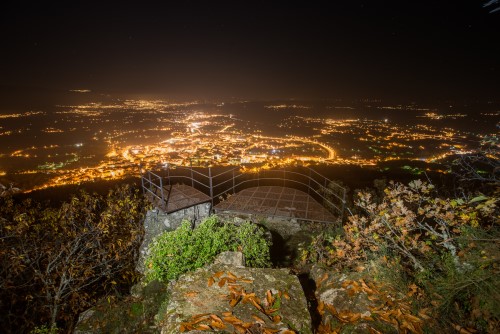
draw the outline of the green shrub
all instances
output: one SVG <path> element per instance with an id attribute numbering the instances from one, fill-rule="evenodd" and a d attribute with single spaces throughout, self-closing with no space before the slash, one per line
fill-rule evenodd
<path id="1" fill-rule="evenodd" d="M 163 233 L 152 243 L 150 253 L 145 263 L 147 270 L 146 275 L 147 281 L 157 279 L 161 281 L 176 279 L 183 273 L 193 270 L 213 261 L 217 254 L 226 251 L 242 251 L 249 266 L 264 267 L 270 265 L 270 243 L 264 239 L 264 231 L 256 225 L 247 222 L 239 226 L 232 224 L 219 222 L 217 216 L 212 216 L 203 221 L 197 228 L 193 229 L 188 221 L 183 222 L 177 230 Z"/>

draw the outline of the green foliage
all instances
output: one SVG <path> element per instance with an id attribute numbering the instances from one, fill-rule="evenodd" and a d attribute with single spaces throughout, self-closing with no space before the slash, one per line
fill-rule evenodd
<path id="1" fill-rule="evenodd" d="M 50 328 L 45 325 L 41 325 L 43 326 L 38 326 L 29 332 L 31 334 L 56 334 L 59 332 L 60 332 L 58 328 Z"/>
<path id="2" fill-rule="evenodd" d="M 233 244 L 233 250 L 241 249 L 241 250 L 245 256 L 246 264 L 251 267 L 266 267 L 270 265 L 270 242 L 267 241 L 264 235 L 264 230 L 256 225 L 248 222 L 247 222 L 236 228 L 236 243 Z"/>
<path id="3" fill-rule="evenodd" d="M 212 261 L 220 252 L 241 250 L 245 256 L 248 266 L 261 267 L 269 266 L 270 262 L 269 244 L 264 237 L 264 231 L 256 225 L 247 222 L 239 226 L 232 224 L 219 222 L 217 216 L 212 216 L 203 221 L 197 228 L 192 229 L 190 223 L 185 221 L 177 230 L 163 233 L 152 243 L 149 255 L 145 262 L 147 270 L 146 275 L 148 280 L 158 279 L 164 281 L 178 278 L 181 274 L 198 268 Z"/>

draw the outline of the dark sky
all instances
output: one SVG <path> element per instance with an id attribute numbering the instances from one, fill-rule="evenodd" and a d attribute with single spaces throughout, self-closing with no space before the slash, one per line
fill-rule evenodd
<path id="1" fill-rule="evenodd" d="M 245 98 L 373 98 L 418 100 L 475 99 L 484 100 L 500 98 L 500 12 L 491 13 L 481 6 L 487 1 L 476 0 L 464 1 L 358 1 L 352 0 L 323 2 L 303 1 L 178 1 L 155 2 L 67 1 L 62 5 L 43 0 L 33 4 L 25 2 L 0 9 L 0 33 L 2 44 L 0 55 L 0 87 L 28 86 L 46 89 L 90 89 L 95 91 L 194 98 L 240 97 Z"/>

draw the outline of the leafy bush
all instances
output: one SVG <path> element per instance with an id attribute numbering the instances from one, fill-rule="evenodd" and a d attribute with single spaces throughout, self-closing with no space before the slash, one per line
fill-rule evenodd
<path id="1" fill-rule="evenodd" d="M 146 260 L 146 275 L 148 280 L 158 279 L 164 281 L 178 278 L 181 274 L 198 268 L 212 261 L 220 252 L 241 250 L 245 256 L 248 266 L 261 267 L 270 266 L 270 254 L 269 250 L 270 244 L 264 237 L 264 231 L 256 225 L 248 222 L 238 226 L 232 224 L 219 222 L 217 216 L 212 216 L 203 221 L 197 228 L 192 229 L 190 223 L 185 220 L 177 230 L 163 233 L 151 245 L 150 254 Z"/>
<path id="2" fill-rule="evenodd" d="M 487 331 L 500 325 L 500 312 L 498 306 L 500 302 L 500 233 L 498 223 L 500 197 L 498 193 L 469 195 L 458 198 L 442 198 L 430 184 L 416 180 L 407 186 L 391 182 L 384 192 L 385 196 L 376 202 L 370 192 L 360 192 L 356 205 L 363 210 L 358 214 L 352 215 L 344 226 L 344 235 L 319 235 L 303 250 L 302 260 L 308 262 L 318 262 L 341 269 L 369 268 L 374 276 L 380 276 L 385 285 L 400 286 L 411 286 L 422 290 L 418 304 L 433 309 L 442 319 L 440 326 L 475 328 Z"/>

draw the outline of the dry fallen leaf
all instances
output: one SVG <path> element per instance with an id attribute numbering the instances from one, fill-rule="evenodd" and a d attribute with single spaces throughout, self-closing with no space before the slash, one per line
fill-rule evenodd
<path id="1" fill-rule="evenodd" d="M 211 330 L 211 329 L 208 325 L 202 324 L 198 324 L 195 328 L 198 330 Z"/>
<path id="2" fill-rule="evenodd" d="M 211 326 L 219 329 L 223 329 L 227 327 L 225 325 L 221 320 L 221 322 L 213 320 L 211 322 Z"/>
<path id="3" fill-rule="evenodd" d="M 234 325 L 235 324 L 239 324 L 244 322 L 242 320 L 238 318 L 233 315 L 230 316 L 226 317 L 225 317 L 222 319 L 226 322 L 230 323 Z"/>
<path id="4" fill-rule="evenodd" d="M 183 295 L 186 297 L 193 297 L 197 295 L 198 295 L 199 292 L 193 291 L 189 292 L 187 292 Z"/>
<path id="5" fill-rule="evenodd" d="M 209 286 L 207 287 L 211 287 L 214 283 L 215 281 L 213 277 L 209 277 L 207 285 Z"/>
<path id="6" fill-rule="evenodd" d="M 321 301 L 318 305 L 317 309 L 319 314 L 322 315 L 324 314 L 324 303 L 322 302 Z"/>
<path id="7" fill-rule="evenodd" d="M 225 284 L 227 279 L 226 278 L 222 278 L 218 283 L 218 286 L 222 288 Z"/>
<path id="8" fill-rule="evenodd" d="M 220 278 L 224 273 L 224 271 L 218 271 L 220 272 L 216 272 L 213 276 L 216 278 Z"/>
<path id="9" fill-rule="evenodd" d="M 222 319 L 218 316 L 215 314 L 210 314 L 210 319 L 211 317 L 214 321 L 221 322 L 222 322 Z M 229 313 L 230 316 L 232 314 L 229 312 L 223 312 L 225 313 Z"/>
<path id="10" fill-rule="evenodd" d="M 227 275 L 229 278 L 236 279 L 234 280 L 238 279 L 236 275 L 235 275 L 231 272 L 227 272 Z"/>
<path id="11" fill-rule="evenodd" d="M 316 283 L 317 289 L 319 289 L 322 283 L 327 279 L 328 279 L 328 275 L 329 274 L 325 273 L 324 274 Z"/>
<path id="12" fill-rule="evenodd" d="M 269 306 L 273 305 L 274 299 L 270 290 L 267 290 L 266 293 L 266 299 Z"/>
<path id="13" fill-rule="evenodd" d="M 265 321 L 261 318 L 256 315 L 252 315 L 252 316 L 255 320 L 257 322 L 261 324 L 265 324 Z"/>
<path id="14" fill-rule="evenodd" d="M 231 299 L 230 304 L 230 306 L 233 307 L 235 307 L 241 299 L 241 296 L 235 296 Z"/>

